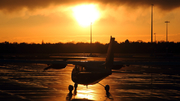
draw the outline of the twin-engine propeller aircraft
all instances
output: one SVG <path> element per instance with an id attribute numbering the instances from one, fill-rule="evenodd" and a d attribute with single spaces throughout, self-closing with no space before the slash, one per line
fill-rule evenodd
<path id="1" fill-rule="evenodd" d="M 74 83 L 76 84 L 74 84 L 75 90 L 74 88 L 75 94 L 77 89 L 78 84 L 86 85 L 86 86 L 98 83 L 100 81 L 106 77 L 112 74 L 112 67 L 113 69 L 114 56 L 113 47 L 115 40 L 116 39 L 111 37 L 107 53 L 106 61 L 105 62 L 91 61 L 87 61 L 83 62 L 81 61 L 63 61 L 59 64 L 53 65 L 51 65 L 43 70 L 46 70 L 50 68 L 53 68 L 58 69 L 66 67 L 67 64 L 74 64 L 75 66 L 73 70 L 72 71 L 71 78 Z M 108 93 L 110 88 L 109 85 L 106 85 L 105 88 L 106 92 Z M 73 86 L 71 85 L 69 85 L 69 91 L 71 92 L 73 90 Z M 59 68 L 58 66 L 59 65 Z"/>

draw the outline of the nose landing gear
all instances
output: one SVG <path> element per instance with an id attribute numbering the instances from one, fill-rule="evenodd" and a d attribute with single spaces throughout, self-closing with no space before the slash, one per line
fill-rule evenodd
<path id="1" fill-rule="evenodd" d="M 105 88 L 106 92 L 109 92 L 110 87 L 111 86 L 107 85 L 103 88 Z"/>

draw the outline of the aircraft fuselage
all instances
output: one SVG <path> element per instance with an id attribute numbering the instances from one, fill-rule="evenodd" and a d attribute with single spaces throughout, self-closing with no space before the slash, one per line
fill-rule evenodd
<path id="1" fill-rule="evenodd" d="M 97 68 L 93 68 L 93 70 L 91 67 L 91 70 L 89 70 L 85 67 L 81 66 L 75 66 L 75 67 L 72 71 L 72 76 L 71 74 L 72 81 L 76 83 L 77 84 L 89 85 L 97 83 L 101 80 L 108 76 L 109 75 L 113 74 L 112 73 L 111 71 L 104 69 L 98 69 L 97 71 L 98 66 Z"/>

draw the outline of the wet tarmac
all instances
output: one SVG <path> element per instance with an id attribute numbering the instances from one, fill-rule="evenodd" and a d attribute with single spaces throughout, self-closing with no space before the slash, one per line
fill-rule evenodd
<path id="1" fill-rule="evenodd" d="M 48 66 L 45 64 L 24 64 L 14 65 L 10 64 L 12 65 L 0 66 L 0 101 L 154 101 L 161 101 L 159 100 L 168 101 L 180 101 L 180 74 L 179 76 L 180 69 L 177 67 L 165 67 L 167 66 L 159 67 L 154 67 L 135 65 L 125 66 L 119 70 L 114 70 L 112 75 L 109 76 L 104 79 L 98 84 L 86 86 L 82 85 L 78 85 L 77 92 L 76 94 L 73 90 L 72 94 L 69 93 L 68 88 L 69 85 L 75 85 L 71 80 L 71 72 L 74 66 L 75 65 L 68 65 L 66 68 L 58 70 L 54 69 L 50 69 L 44 72 L 43 73 L 43 69 Z M 106 93 L 103 86 L 107 85 L 107 83 L 110 87 L 109 93 Z"/>

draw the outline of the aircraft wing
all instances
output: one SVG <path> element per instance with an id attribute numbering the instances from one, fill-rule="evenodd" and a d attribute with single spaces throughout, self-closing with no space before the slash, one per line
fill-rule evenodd
<path id="1" fill-rule="evenodd" d="M 43 60 L 37 59 L 39 60 L 19 59 L 0 59 L 0 63 L 3 64 L 18 63 L 35 63 L 50 64 L 73 64 L 75 65 L 88 64 L 94 63 L 101 64 L 105 63 L 105 61 L 90 61 L 84 60 L 68 61 L 64 61 L 64 58 L 63 60 L 59 59 L 60 60 L 56 59 L 58 60 Z M 180 65 L 180 62 L 178 61 L 114 61 L 114 63 L 112 64 L 117 65 Z M 73 58 L 66 58 L 66 60 L 71 59 Z M 75 59 L 74 57 L 73 59 Z M 79 57 L 78 59 L 80 59 Z"/>
<path id="2" fill-rule="evenodd" d="M 102 64 L 105 62 L 103 61 L 89 61 L 83 60 L 69 61 L 64 61 L 64 58 L 63 60 L 59 59 L 61 60 L 38 60 L 40 59 L 36 60 L 32 60 L 26 59 L 28 60 L 24 59 L 0 59 L 0 63 L 3 64 L 19 63 L 35 63 L 50 64 L 72 64 L 76 65 L 87 64 L 95 63 Z M 66 60 L 68 60 L 67 58 Z"/>
<path id="3" fill-rule="evenodd" d="M 0 59 L 0 64 L 5 65 L 3 64 L 8 64 L 25 63 L 35 63 L 48 64 L 48 67 L 44 68 L 44 71 L 51 68 L 58 69 L 62 69 L 66 67 L 68 65 L 66 64 L 80 65 L 84 66 L 85 65 L 90 65 L 94 64 L 101 65 L 105 64 L 105 61 L 88 61 L 84 60 L 68 61 L 64 61 L 64 59 L 62 60 L 43 60 L 37 59 L 39 60 L 34 60 L 18 59 Z M 175 66 L 180 65 L 180 62 L 176 61 L 114 61 L 112 69 L 120 69 L 124 66 L 127 65 L 125 66 L 132 65 L 144 65 L 155 66 L 159 66 L 163 65 L 161 66 L 168 65 Z"/>

